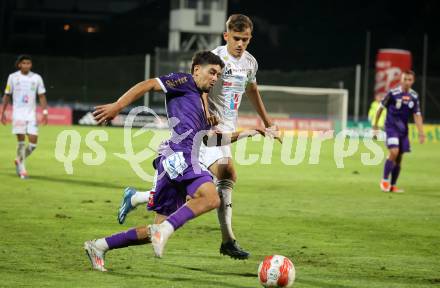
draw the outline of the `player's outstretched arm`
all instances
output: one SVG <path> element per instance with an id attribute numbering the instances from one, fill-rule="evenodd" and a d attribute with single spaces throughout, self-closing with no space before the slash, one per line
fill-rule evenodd
<path id="1" fill-rule="evenodd" d="M 244 138 L 251 137 L 252 137 L 259 134 L 265 136 L 265 131 L 261 129 L 255 128 L 257 129 L 250 130 L 246 130 L 239 132 L 224 132 L 224 133 L 217 131 L 211 131 L 206 135 L 204 136 L 203 141 L 206 146 L 219 146 L 228 145 L 237 141 Z"/>
<path id="2" fill-rule="evenodd" d="M 2 99 L 2 110 L 0 116 L 1 121 L 3 125 L 6 125 L 6 112 L 5 114 L 8 105 L 10 102 L 11 95 L 5 94 Z"/>
<path id="3" fill-rule="evenodd" d="M 139 83 L 135 85 L 126 92 L 115 102 L 108 104 L 102 105 L 95 107 L 95 111 L 93 113 L 96 121 L 100 124 L 105 122 L 111 120 L 120 113 L 120 111 L 135 101 L 139 98 L 146 93 L 150 91 L 163 91 L 159 83 L 156 79 L 149 79 Z"/>
<path id="4" fill-rule="evenodd" d="M 422 144 L 423 144 L 425 140 L 425 136 L 423 128 L 423 118 L 421 114 L 419 113 L 414 113 L 414 121 L 418 131 L 419 142 Z"/>
<path id="5" fill-rule="evenodd" d="M 266 133 L 272 137 L 276 138 L 281 144 L 282 142 L 281 137 L 281 133 L 276 125 L 273 124 L 268 115 L 260 94 L 259 92 L 257 83 L 249 83 L 246 88 L 246 94 L 250 100 L 252 105 L 262 120 L 266 128 Z"/>

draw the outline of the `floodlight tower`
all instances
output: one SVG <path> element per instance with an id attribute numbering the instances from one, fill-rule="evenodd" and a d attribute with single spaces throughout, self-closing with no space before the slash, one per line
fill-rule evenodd
<path id="1" fill-rule="evenodd" d="M 225 29 L 225 23 L 227 7 L 227 0 L 171 0 L 170 23 L 168 50 L 172 52 L 179 51 L 202 50 L 210 50 L 221 44 L 221 37 L 222 33 Z"/>

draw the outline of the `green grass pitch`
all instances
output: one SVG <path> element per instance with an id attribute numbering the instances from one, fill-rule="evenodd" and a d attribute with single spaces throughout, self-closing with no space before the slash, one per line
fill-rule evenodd
<path id="1" fill-rule="evenodd" d="M 108 235 L 141 224 L 152 223 L 153 215 L 140 207 L 128 217 L 125 225 L 117 224 L 116 213 L 124 187 L 130 185 L 140 189 L 149 188 L 151 183 L 143 182 L 132 170 L 127 162 L 112 153 L 124 153 L 122 128 L 59 127 L 40 127 L 40 140 L 37 149 L 27 162 L 30 179 L 21 181 L 16 175 L 13 163 L 17 143 L 9 125 L 0 128 L 1 145 L 0 160 L 0 287 L 259 287 L 256 274 L 259 262 L 267 255 L 280 254 L 291 258 L 296 266 L 297 277 L 294 287 L 366 288 L 377 287 L 432 287 L 440 284 L 440 144 L 412 144 L 413 152 L 405 155 L 399 185 L 407 191 L 403 194 L 380 193 L 378 185 L 382 172 L 382 164 L 375 166 L 362 166 L 359 153 L 369 151 L 362 145 L 358 153 L 344 160 L 345 168 L 337 170 L 333 157 L 333 141 L 324 141 L 319 164 L 308 164 L 310 142 L 305 159 L 299 166 L 285 166 L 280 160 L 280 144 L 275 145 L 272 164 L 237 165 L 238 180 L 234 194 L 234 229 L 241 245 L 253 254 L 248 261 L 237 261 L 219 255 L 220 235 L 216 213 L 211 212 L 188 223 L 169 240 L 163 259 L 155 259 L 150 246 L 139 246 L 108 252 L 106 259 L 107 273 L 92 271 L 82 247 L 85 240 Z M 80 156 L 73 163 L 74 175 L 67 175 L 62 164 L 55 159 L 54 152 L 57 135 L 64 129 L 75 129 L 81 134 Z M 105 130 L 109 136 L 108 142 L 101 142 L 107 152 L 104 164 L 97 166 L 86 166 L 82 160 L 83 152 L 92 152 L 85 144 L 85 136 L 93 129 Z M 135 152 L 141 150 L 151 135 L 145 134 L 134 139 Z M 249 141 L 247 153 L 261 152 L 261 143 Z M 149 159 L 143 163 L 144 169 L 152 172 Z"/>

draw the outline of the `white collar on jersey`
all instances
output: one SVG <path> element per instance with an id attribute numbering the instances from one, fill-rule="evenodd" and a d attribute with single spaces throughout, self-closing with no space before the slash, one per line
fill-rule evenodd
<path id="1" fill-rule="evenodd" d="M 226 53 L 229 58 L 236 62 L 240 61 L 244 55 L 246 51 L 247 50 L 245 50 L 240 58 L 237 58 L 230 54 L 227 48 L 227 45 L 225 45 L 223 46 Z"/>

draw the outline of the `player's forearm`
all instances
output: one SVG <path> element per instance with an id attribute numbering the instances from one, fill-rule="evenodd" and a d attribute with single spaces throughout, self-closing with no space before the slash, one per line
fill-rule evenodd
<path id="1" fill-rule="evenodd" d="M 414 117 L 415 124 L 418 131 L 419 135 L 424 135 L 423 126 L 423 119 L 421 115 L 415 114 Z"/>
<path id="2" fill-rule="evenodd" d="M 379 107 L 376 113 L 373 124 L 373 127 L 377 127 L 378 125 L 379 120 L 381 116 L 383 109 L 382 107 Z"/>
<path id="3" fill-rule="evenodd" d="M 239 132 L 225 132 L 221 133 L 216 131 L 211 133 L 208 133 L 203 139 L 204 144 L 209 147 L 215 146 L 219 146 L 228 145 L 235 142 L 240 140 L 241 139 L 256 136 L 254 135 L 260 134 L 264 135 L 264 132 L 258 129 L 254 129 L 256 130 L 247 130 Z"/>
<path id="4" fill-rule="evenodd" d="M 2 109 L 1 114 L 2 114 L 6 111 L 7 107 L 9 104 L 10 100 L 10 96 L 5 94 L 2 99 Z"/>
<path id="5" fill-rule="evenodd" d="M 47 99 L 45 95 L 46 94 L 43 94 L 39 95 L 39 97 L 40 105 L 43 110 L 47 110 Z"/>
<path id="6" fill-rule="evenodd" d="M 157 81 L 154 79 L 150 79 L 141 82 L 135 85 L 121 96 L 116 102 L 121 110 L 129 105 L 138 99 L 146 93 L 149 92 L 155 88 L 156 86 Z"/>
<path id="7" fill-rule="evenodd" d="M 266 110 L 260 94 L 257 88 L 252 87 L 245 92 L 248 96 L 250 100 L 252 105 L 262 120 L 266 128 L 272 126 L 272 124 L 271 120 L 270 120 Z"/>

